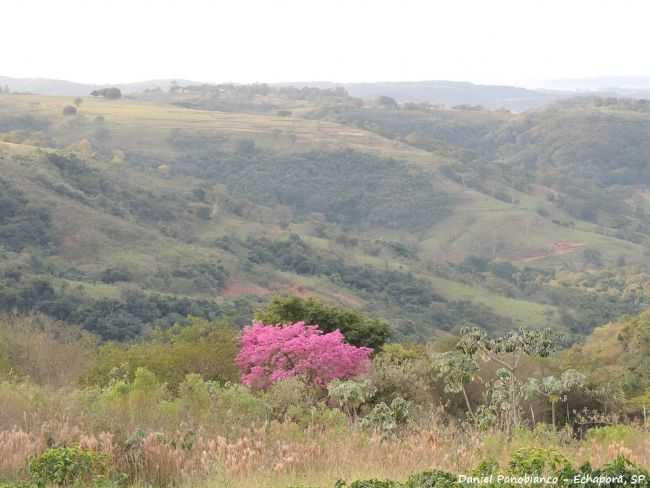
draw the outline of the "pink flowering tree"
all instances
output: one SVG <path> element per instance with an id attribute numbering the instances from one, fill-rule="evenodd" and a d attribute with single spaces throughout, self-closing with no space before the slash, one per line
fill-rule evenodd
<path id="1" fill-rule="evenodd" d="M 315 325 L 307 325 L 303 322 L 279 326 L 271 326 L 255 321 L 252 326 L 244 328 L 240 351 L 235 360 L 242 373 L 242 382 L 251 388 L 264 389 L 281 380 L 301 375 L 309 382 L 323 387 L 333 380 L 350 378 L 367 372 L 370 366 L 371 348 L 353 346 L 346 343 L 343 334 L 338 330 L 326 334 Z"/>

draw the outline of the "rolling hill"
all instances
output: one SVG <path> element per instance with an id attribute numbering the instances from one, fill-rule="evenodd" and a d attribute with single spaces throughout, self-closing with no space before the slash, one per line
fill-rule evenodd
<path id="1" fill-rule="evenodd" d="M 245 324 L 255 307 L 275 294 L 313 296 L 389 319 L 399 337 L 418 340 L 470 324 L 495 332 L 520 325 L 552 327 L 575 338 L 624 313 L 635 313 L 646 307 L 648 290 L 631 286 L 644 279 L 648 231 L 645 143 L 650 116 L 644 106 L 625 101 L 576 100 L 526 115 L 470 108 L 438 109 L 427 106 L 385 107 L 328 89 L 228 85 L 140 95 L 115 101 L 84 97 L 73 116 L 62 114 L 71 97 L 0 95 L 0 183 L 3 189 L 0 225 L 0 309 L 39 312 L 80 324 L 107 339 L 130 339 L 146 332 L 151 326 L 172 324 L 188 314 L 211 317 L 227 316 Z"/>

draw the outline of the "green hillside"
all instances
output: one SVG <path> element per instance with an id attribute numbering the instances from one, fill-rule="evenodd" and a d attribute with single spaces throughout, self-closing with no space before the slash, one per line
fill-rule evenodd
<path id="1" fill-rule="evenodd" d="M 637 313 L 647 304 L 647 290 L 632 286 L 643 280 L 649 240 L 647 146 L 650 114 L 644 105 L 594 100 L 570 102 L 527 115 L 473 108 L 441 109 L 422 104 L 402 106 L 358 100 L 339 90 L 228 86 L 146 93 L 118 100 L 12 95 L 0 94 L 0 309 L 40 312 L 83 326 L 108 339 L 130 339 L 158 324 L 169 325 L 191 314 L 209 318 L 229 316 L 241 325 L 252 318 L 253 310 L 276 294 L 313 296 L 389 320 L 400 338 L 425 339 L 437 331 L 454 331 L 465 325 L 476 325 L 494 332 L 520 325 L 549 326 L 575 337 L 625 313 Z"/>

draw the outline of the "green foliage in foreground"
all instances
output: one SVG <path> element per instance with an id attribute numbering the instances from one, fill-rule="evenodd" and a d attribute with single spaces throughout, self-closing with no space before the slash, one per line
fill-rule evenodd
<path id="1" fill-rule="evenodd" d="M 107 457 L 94 451 L 75 447 L 54 447 L 47 450 L 32 460 L 27 467 L 28 479 L 9 483 L 0 483 L 0 488 L 38 488 L 53 487 L 116 488 L 123 485 L 123 476 L 119 476 L 115 479 L 108 479 L 109 466 Z"/>
<path id="2" fill-rule="evenodd" d="M 551 486 L 567 487 L 576 485 L 588 488 L 609 488 L 624 486 L 635 486 L 643 488 L 650 486 L 650 472 L 638 466 L 621 456 L 599 469 L 595 469 L 587 463 L 576 469 L 561 455 L 552 449 L 530 448 L 515 452 L 507 469 L 500 469 L 496 463 L 484 462 L 472 473 L 465 475 L 459 475 L 437 470 L 427 471 L 411 475 L 405 482 L 373 479 L 369 480 L 359 480 L 349 483 L 338 481 L 334 488 L 441 488 L 479 486 L 488 488 L 526 486 L 532 487 Z"/>
<path id="3" fill-rule="evenodd" d="M 29 470 L 31 477 L 37 487 L 41 488 L 49 485 L 62 486 L 84 485 L 100 479 L 106 470 L 106 461 L 103 456 L 92 451 L 71 447 L 50 448 L 30 463 Z"/>

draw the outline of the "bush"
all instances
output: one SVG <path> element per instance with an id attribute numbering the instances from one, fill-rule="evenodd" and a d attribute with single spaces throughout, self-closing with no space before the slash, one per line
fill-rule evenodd
<path id="1" fill-rule="evenodd" d="M 570 465 L 568 459 L 554 449 L 540 448 L 522 448 L 513 453 L 509 467 L 509 471 L 515 475 L 541 475 L 547 472 L 556 471 Z"/>
<path id="2" fill-rule="evenodd" d="M 347 381 L 335 380 L 328 385 L 328 397 L 332 400 L 349 416 L 356 419 L 360 408 L 371 399 L 376 394 L 376 389 L 369 380 L 357 381 Z"/>
<path id="3" fill-rule="evenodd" d="M 103 477 L 106 472 L 106 461 L 105 457 L 95 452 L 73 447 L 61 447 L 57 448 L 50 448 L 30 463 L 29 468 L 30 475 L 38 488 L 43 488 L 51 483 L 57 486 L 70 486 L 75 484 L 93 482 Z"/>
<path id="4" fill-rule="evenodd" d="M 71 105 L 70 105 L 63 107 L 62 114 L 65 116 L 73 116 L 77 114 L 77 108 Z"/>
<path id="5" fill-rule="evenodd" d="M 228 324 L 191 317 L 189 325 L 183 326 L 179 325 L 166 330 L 157 330 L 150 341 L 127 345 L 111 344 L 103 346 L 99 352 L 99 357 L 96 365 L 84 379 L 87 384 L 108 385 L 113 378 L 116 369 L 128 378 L 133 378 L 136 368 L 143 367 L 155 373 L 158 378 L 167 383 L 172 391 L 176 391 L 188 374 L 200 374 L 205 380 L 225 382 L 238 380 L 238 370 L 234 363 L 238 347 L 238 338 L 236 330 Z"/>
<path id="6" fill-rule="evenodd" d="M 402 427 L 406 426 L 409 420 L 409 413 L 410 403 L 400 397 L 396 397 L 389 405 L 383 402 L 377 404 L 369 414 L 361 420 L 361 424 L 362 428 L 378 433 L 385 437 L 395 436 Z"/>
<path id="7" fill-rule="evenodd" d="M 318 393 L 314 387 L 305 383 L 301 378 L 293 377 L 278 382 L 272 385 L 267 391 L 264 397 L 271 407 L 275 418 L 282 420 L 287 414 L 291 407 L 299 406 L 302 408 L 307 408 L 316 404 Z"/>
<path id="8" fill-rule="evenodd" d="M 225 387 L 217 389 L 215 393 L 217 409 L 221 418 L 228 419 L 229 427 L 236 430 L 242 426 L 253 426 L 268 421 L 271 413 L 271 407 L 265 400 L 254 395 L 249 389 L 242 385 L 228 384 Z"/>
<path id="9" fill-rule="evenodd" d="M 404 488 L 450 488 L 456 486 L 458 486 L 456 482 L 457 478 L 455 475 L 447 472 L 437 470 L 433 470 L 415 474 L 410 476 L 404 486 Z"/>

